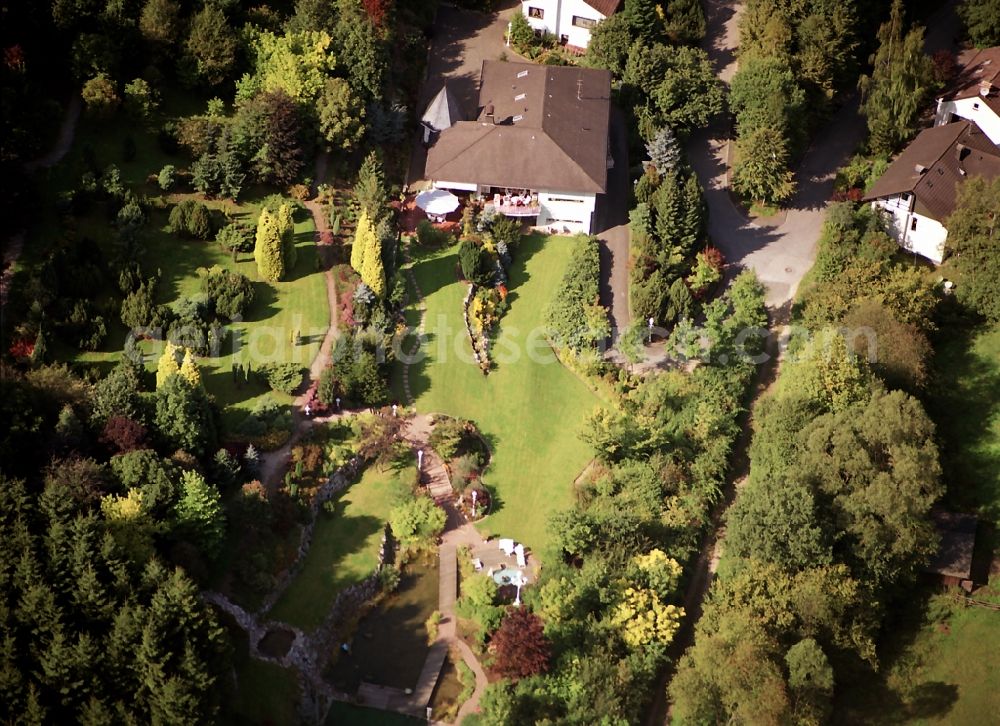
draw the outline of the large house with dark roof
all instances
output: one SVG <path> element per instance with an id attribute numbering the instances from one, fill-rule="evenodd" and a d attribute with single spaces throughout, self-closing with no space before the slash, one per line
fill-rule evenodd
<path id="1" fill-rule="evenodd" d="M 962 119 L 974 122 L 995 144 L 1000 145 L 1000 46 L 979 50 L 966 50 L 958 56 L 958 75 L 952 92 L 938 99 L 935 125 L 943 125 Z"/>
<path id="2" fill-rule="evenodd" d="M 923 130 L 893 162 L 864 197 L 887 215 L 891 233 L 904 248 L 939 263 L 943 260 L 947 235 L 945 223 L 954 210 L 959 186 L 969 177 L 980 176 L 988 180 L 1000 176 L 1000 148 L 974 123 L 962 120 Z"/>
<path id="3" fill-rule="evenodd" d="M 942 262 L 948 233 L 944 223 L 954 210 L 959 186 L 969 177 L 980 176 L 988 180 L 1000 176 L 1000 47 L 965 51 L 958 56 L 958 71 L 950 92 L 938 99 L 934 128 L 923 131 L 894 161 L 864 198 L 886 213 L 890 223 L 890 230 L 903 247 L 938 263 Z"/>
<path id="4" fill-rule="evenodd" d="M 622 4 L 622 0 L 522 0 L 521 5 L 522 12 L 536 32 L 547 32 L 555 36 L 562 45 L 583 50 L 588 46 L 592 29 L 599 23 L 617 11 Z"/>
<path id="5" fill-rule="evenodd" d="M 482 196 L 498 213 L 532 219 L 534 225 L 551 231 L 591 233 L 598 195 L 605 194 L 610 160 L 608 148 L 611 76 L 604 70 L 507 62 L 483 61 L 477 109 L 465 116 L 474 120 L 457 120 L 446 97 L 433 100 L 429 106 L 437 109 L 424 123 L 432 128 L 424 175 L 435 187 L 472 192 Z"/>

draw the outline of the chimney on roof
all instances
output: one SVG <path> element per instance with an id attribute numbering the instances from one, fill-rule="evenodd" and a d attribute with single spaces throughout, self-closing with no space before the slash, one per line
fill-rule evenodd
<path id="1" fill-rule="evenodd" d="M 494 106 L 492 102 L 488 102 L 484 109 L 484 117 L 490 121 L 495 125 Z"/>
<path id="2" fill-rule="evenodd" d="M 922 175 L 926 173 L 927 169 L 924 165 L 920 164 L 916 164 L 915 167 L 915 171 L 918 175 Z"/>
<path id="3" fill-rule="evenodd" d="M 986 97 L 989 96 L 992 90 L 992 83 L 988 80 L 985 79 L 980 82 L 979 92 L 982 97 Z"/>

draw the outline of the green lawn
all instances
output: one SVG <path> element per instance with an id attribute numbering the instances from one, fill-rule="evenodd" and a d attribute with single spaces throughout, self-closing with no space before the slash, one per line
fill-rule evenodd
<path id="1" fill-rule="evenodd" d="M 266 362 L 295 362 L 307 369 L 318 352 L 329 323 L 329 311 L 324 275 L 317 270 L 312 218 L 303 210 L 296 215 L 295 231 L 297 258 L 295 267 L 286 281 L 271 283 L 260 280 L 252 254 L 241 254 L 236 263 L 212 241 L 189 240 L 165 232 L 166 213 L 156 212 L 150 221 L 142 267 L 151 271 L 159 269 L 162 274 L 158 292 L 159 301 L 168 304 L 201 291 L 197 269 L 217 265 L 241 272 L 255 283 L 255 299 L 243 322 L 228 324 L 230 333 L 219 356 L 198 359 L 206 387 L 222 407 L 224 424 L 234 426 L 261 398 L 269 396 L 279 404 L 289 403 L 292 397 L 270 392 L 261 384 L 235 386 L 231 373 L 234 360 L 257 369 Z M 106 364 L 109 368 L 120 356 L 126 331 L 119 321 L 113 321 L 104 350 L 75 354 L 73 361 Z M 147 367 L 154 371 L 163 343 L 147 342 L 142 347 L 149 354 Z M 256 205 L 240 207 L 241 216 L 253 217 L 256 212 Z M 291 340 L 294 329 L 301 332 L 303 344 L 294 347 Z"/>
<path id="2" fill-rule="evenodd" d="M 942 459 L 950 499 L 956 506 L 976 510 L 996 524 L 1000 522 L 1000 327 L 967 330 L 960 328 L 942 333 L 935 346 L 935 379 L 932 384 L 930 411 L 937 425 L 942 445 Z"/>
<path id="3" fill-rule="evenodd" d="M 335 497 L 336 511 L 331 515 L 321 509 L 314 531 L 312 543 L 301 570 L 267 616 L 271 619 L 286 622 L 307 630 L 317 627 L 323 620 L 340 589 L 362 580 L 374 570 L 384 526 L 390 509 L 408 490 L 402 472 L 391 469 L 380 471 L 372 465 L 364 473 L 361 479 Z"/>
<path id="4" fill-rule="evenodd" d="M 481 527 L 487 532 L 515 538 L 540 551 L 547 544 L 547 515 L 571 504 L 571 484 L 593 455 L 577 436 L 584 420 L 602 402 L 577 376 L 559 364 L 542 336 L 543 313 L 564 271 L 574 242 L 572 238 L 535 235 L 523 238 L 510 273 L 510 311 L 504 316 L 496 349 L 497 367 L 486 378 L 472 361 L 470 344 L 464 329 L 461 304 L 467 287 L 456 279 L 457 246 L 416 260 L 412 269 L 426 300 L 426 359 L 411 366 L 410 384 L 419 412 L 439 412 L 474 420 L 492 447 L 494 459 L 484 478 L 495 494 L 495 509 Z"/>
<path id="5" fill-rule="evenodd" d="M 1000 671 L 1000 651 L 995 647 L 1000 625 L 1000 612 L 979 607 L 966 607 L 942 594 L 919 593 L 898 621 L 891 623 L 880 649 L 883 668 L 882 674 L 869 674 L 856 682 L 838 686 L 838 710 L 835 722 L 845 724 L 996 724 L 1000 703 L 997 675 Z M 1000 602 L 1000 586 L 977 590 L 974 597 L 979 600 Z"/>
<path id="6" fill-rule="evenodd" d="M 225 615 L 223 621 L 232 640 L 234 665 L 237 683 L 232 702 L 224 704 L 225 723 L 236 725 L 255 724 L 261 725 L 298 723 L 297 706 L 299 698 L 299 687 L 294 671 L 276 665 L 250 658 L 246 632 Z"/>
<path id="7" fill-rule="evenodd" d="M 40 172 L 44 207 L 53 207 L 61 191 L 74 188 L 88 167 L 87 158 L 92 155 L 100 169 L 114 162 L 121 169 L 123 182 L 137 195 L 152 200 L 144 233 L 140 261 L 146 276 L 160 270 L 159 301 L 170 305 L 183 297 L 201 292 L 197 268 L 217 265 L 240 271 L 255 282 L 256 299 L 244 322 L 231 324 L 232 334 L 219 357 L 199 359 L 207 390 L 217 398 L 226 425 L 233 426 L 263 397 L 270 397 L 281 405 L 291 401 L 289 396 L 271 393 L 262 385 L 235 387 L 231 374 L 235 345 L 240 347 L 234 358 L 255 367 L 266 362 L 296 362 L 308 368 L 319 349 L 329 323 L 329 310 L 324 276 L 317 270 L 313 220 L 304 209 L 295 214 L 296 264 L 287 280 L 274 285 L 260 280 L 252 254 L 243 254 L 236 263 L 212 241 L 189 240 L 166 232 L 168 204 L 179 200 L 184 194 L 165 195 L 151 178 L 168 162 L 180 168 L 187 166 L 186 156 L 167 156 L 158 145 L 156 132 L 162 122 L 203 108 L 203 102 L 190 95 L 167 91 L 163 112 L 147 123 L 136 122 L 122 113 L 107 121 L 81 117 L 74 145 L 63 161 L 51 169 Z M 119 359 L 127 331 L 116 316 L 107 321 L 109 334 L 101 351 L 81 353 L 71 348 L 57 348 L 56 353 L 65 360 L 98 365 L 106 372 Z M 99 240 L 108 259 L 114 258 L 113 233 L 103 204 L 96 204 L 76 220 L 77 234 Z M 224 201 L 208 201 L 220 225 L 225 215 L 253 224 L 267 190 L 247 188 L 238 205 Z M 59 214 L 43 214 L 31 229 L 25 248 L 25 263 L 39 259 L 59 236 Z M 127 162 L 121 151 L 126 137 L 135 141 L 135 157 Z M 154 369 L 161 345 L 146 344 L 143 349 L 152 355 L 147 367 Z M 304 343 L 298 347 L 291 344 L 292 331 L 300 330 Z"/>

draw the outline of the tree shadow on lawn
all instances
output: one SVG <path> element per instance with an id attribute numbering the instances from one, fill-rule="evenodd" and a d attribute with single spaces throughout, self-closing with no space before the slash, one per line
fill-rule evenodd
<path id="1" fill-rule="evenodd" d="M 494 484 L 491 473 L 494 469 L 495 453 L 498 449 L 500 439 L 498 435 L 494 433 L 489 433 L 479 430 L 479 436 L 486 443 L 490 457 L 485 469 L 482 473 L 482 479 L 489 491 L 491 500 L 489 514 L 494 514 L 501 511 L 505 505 L 502 497 Z"/>
<path id="2" fill-rule="evenodd" d="M 293 237 L 296 251 L 296 262 L 292 270 L 282 281 L 287 282 L 294 282 L 313 274 L 321 272 L 317 264 L 317 250 L 313 231 L 302 231 L 295 233 Z"/>
<path id="3" fill-rule="evenodd" d="M 338 688 L 352 692 L 364 681 L 399 688 L 412 688 L 416 685 L 429 649 L 425 623 L 430 614 L 439 607 L 439 585 L 437 564 L 421 564 L 407 566 L 401 578 L 399 587 L 371 613 L 360 621 L 350 644 L 350 654 L 339 650 L 337 660 L 330 669 L 330 677 Z"/>
<path id="4" fill-rule="evenodd" d="M 412 270 L 421 292 L 425 298 L 430 296 L 439 290 L 449 285 L 460 281 L 458 256 L 457 251 L 441 256 L 427 258 L 414 263 Z"/>
<path id="5" fill-rule="evenodd" d="M 264 281 L 252 281 L 254 293 L 253 302 L 245 317 L 244 322 L 252 323 L 265 321 L 281 312 L 277 306 L 278 293 L 272 284 Z"/>
<path id="6" fill-rule="evenodd" d="M 949 332 L 936 341 L 935 379 L 928 388 L 933 392 L 928 402 L 942 442 L 941 455 L 950 500 L 957 506 L 977 508 L 993 521 L 1000 521 L 1000 440 L 990 424 L 1000 413 L 1000 363 L 990 360 L 975 348 L 978 339 L 991 331 L 981 327 L 968 327 Z"/>
<path id="7" fill-rule="evenodd" d="M 229 407 L 257 397 L 269 392 L 270 388 L 264 383 L 259 382 L 255 376 L 249 383 L 243 382 L 237 384 L 230 369 L 220 368 L 210 370 L 203 367 L 201 371 L 206 390 L 214 396 L 218 404 L 224 409 Z M 251 412 L 247 410 L 235 417 L 237 421 L 241 421 Z"/>
<path id="8" fill-rule="evenodd" d="M 427 368 L 431 347 L 436 338 L 434 333 L 424 333 L 421 337 L 421 345 L 418 359 L 410 363 L 408 373 L 410 392 L 415 401 L 430 390 L 431 382 Z M 404 354 L 408 354 L 410 350 L 409 346 L 415 337 L 409 334 L 403 344 Z M 399 360 L 399 375 L 402 380 L 402 368 L 406 364 Z"/>
<path id="9" fill-rule="evenodd" d="M 526 268 L 529 260 L 544 247 L 547 237 L 535 234 L 522 237 L 513 255 L 512 263 L 508 270 L 509 279 L 507 301 L 508 305 L 512 306 L 520 297 L 519 288 L 529 281 L 531 277 Z"/>
<path id="10" fill-rule="evenodd" d="M 958 699 L 958 689 L 956 685 L 937 681 L 918 682 L 919 664 L 912 650 L 921 630 L 937 622 L 930 609 L 931 598 L 938 590 L 938 585 L 924 584 L 911 592 L 906 600 L 890 604 L 877 639 L 879 668 L 876 672 L 869 664 L 851 656 L 841 656 L 838 671 L 844 674 L 838 681 L 832 723 L 847 726 L 860 723 L 894 726 L 946 715 Z M 895 670 L 897 681 L 905 677 L 905 682 L 894 688 L 889 681 Z"/>
<path id="11" fill-rule="evenodd" d="M 190 279 L 197 279 L 197 269 L 202 268 L 209 268 L 216 264 L 220 264 L 219 249 L 214 241 L 184 238 L 167 231 L 167 212 L 154 211 L 144 233 L 144 253 L 140 256 L 143 275 L 148 277 L 159 270 L 162 274 L 158 285 L 157 296 L 159 302 L 171 303 L 181 297 L 181 282 Z"/>

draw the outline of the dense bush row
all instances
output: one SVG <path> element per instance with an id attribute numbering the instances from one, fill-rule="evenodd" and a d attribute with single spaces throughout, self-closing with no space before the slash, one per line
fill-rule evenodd
<path id="1" fill-rule="evenodd" d="M 929 510 L 943 492 L 934 428 L 919 401 L 894 386 L 917 390 L 925 378 L 926 331 L 931 325 L 936 298 L 918 271 L 894 259 L 895 246 L 869 211 L 844 203 L 830 210 L 811 285 L 805 292 L 800 313 L 811 339 L 797 342 L 774 390 L 759 402 L 755 412 L 750 477 L 727 516 L 726 555 L 698 625 L 694 647 L 683 658 L 670 688 L 675 715 L 685 721 L 821 722 L 829 718 L 834 681 L 856 669 L 877 667 L 876 636 L 887 607 L 913 580 L 937 545 Z M 863 325 L 879 326 L 874 360 L 870 364 Z M 740 669 L 718 667 L 738 660 Z"/>
<path id="2" fill-rule="evenodd" d="M 603 345 L 610 334 L 610 326 L 607 309 L 599 303 L 600 267 L 599 244 L 595 237 L 580 235 L 573 240 L 573 251 L 562 279 L 545 314 L 550 337 L 556 347 L 576 353 L 596 350 Z"/>

